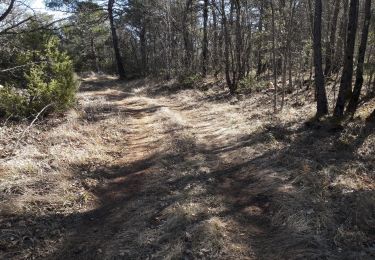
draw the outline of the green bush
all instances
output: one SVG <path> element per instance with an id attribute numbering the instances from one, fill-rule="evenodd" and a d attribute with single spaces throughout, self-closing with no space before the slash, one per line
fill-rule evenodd
<path id="1" fill-rule="evenodd" d="M 249 74 L 249 75 L 240 80 L 238 86 L 240 91 L 241 90 L 255 91 L 259 91 L 261 90 L 263 86 L 262 82 L 257 80 L 256 77 L 251 74 Z"/>
<path id="2" fill-rule="evenodd" d="M 186 88 L 190 88 L 195 87 L 201 82 L 202 82 L 202 76 L 199 74 L 190 74 L 186 75 L 181 75 L 178 77 L 178 81 L 181 86 Z"/>
<path id="3" fill-rule="evenodd" d="M 23 54 L 20 58 L 24 64 L 32 64 L 29 69 L 25 74 L 27 85 L 26 90 L 20 90 L 10 87 L 4 87 L 0 92 L 0 99 L 1 103 L 0 110 L 0 114 L 10 117 L 18 118 L 19 117 L 27 117 L 35 115 L 48 105 L 45 113 L 56 111 L 62 111 L 74 104 L 75 98 L 75 94 L 77 90 L 77 81 L 74 75 L 72 62 L 64 52 L 60 52 L 58 48 L 58 38 L 52 37 L 46 42 L 44 50 L 40 51 L 34 51 Z"/>
<path id="4" fill-rule="evenodd" d="M 27 114 L 27 104 L 28 104 L 26 96 L 22 93 L 21 93 L 14 88 L 7 86 L 0 88 L 0 117 L 13 118 L 21 118 L 26 116 Z"/>

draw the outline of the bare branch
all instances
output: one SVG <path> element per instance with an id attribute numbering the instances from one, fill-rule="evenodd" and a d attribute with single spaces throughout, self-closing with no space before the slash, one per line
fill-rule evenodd
<path id="1" fill-rule="evenodd" d="M 0 22 L 4 20 L 9 14 L 12 10 L 14 6 L 15 0 L 11 0 L 11 1 L 8 7 L 4 13 L 0 16 Z"/>
<path id="2" fill-rule="evenodd" d="M 15 24 L 10 26 L 10 27 L 3 29 L 5 30 L 0 31 L 0 35 L 5 34 L 9 31 L 20 26 L 21 25 L 33 19 L 34 17 L 35 16 L 31 16 Z"/>
<path id="3" fill-rule="evenodd" d="M 28 127 L 23 131 L 17 141 L 17 142 L 14 147 L 13 150 L 16 150 L 18 147 L 20 142 L 24 136 L 26 132 L 30 129 L 37 120 L 42 113 L 48 108 L 54 104 L 55 103 L 51 103 L 47 105 L 41 110 L 39 112 L 35 117 Z"/>

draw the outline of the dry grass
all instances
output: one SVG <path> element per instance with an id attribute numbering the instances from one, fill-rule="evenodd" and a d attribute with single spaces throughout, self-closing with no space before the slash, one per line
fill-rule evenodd
<path id="1" fill-rule="evenodd" d="M 14 144 L 27 123 L 8 124 L 0 128 L 0 228 L 0 258 L 9 259 L 39 258 L 62 259 L 314 259 L 336 258 L 369 259 L 374 256 L 375 227 L 374 158 L 375 137 L 372 124 L 364 121 L 375 105 L 370 102 L 364 104 L 353 121 L 340 127 L 328 120 L 316 123 L 304 123 L 314 115 L 313 94 L 308 91 L 298 91 L 287 96 L 287 103 L 282 113 L 274 114 L 272 110 L 272 97 L 269 91 L 251 94 L 238 101 L 228 96 L 222 84 L 209 82 L 204 91 L 193 89 L 181 89 L 175 81 L 159 82 L 148 79 L 124 84 L 106 76 L 89 75 L 84 81 L 77 108 L 60 117 L 51 118 L 33 127 L 22 142 L 22 146 L 14 151 Z"/>

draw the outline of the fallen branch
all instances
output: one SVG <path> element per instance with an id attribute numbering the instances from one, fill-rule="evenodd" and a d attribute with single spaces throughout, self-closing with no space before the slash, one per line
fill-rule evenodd
<path id="1" fill-rule="evenodd" d="M 13 151 L 14 151 L 18 148 L 19 144 L 27 131 L 30 129 L 39 117 L 46 109 L 54 104 L 55 103 L 50 103 L 41 110 L 40 111 L 35 117 L 28 127 L 23 131 L 17 141 L 15 147 L 14 145 Z"/>
<path id="2" fill-rule="evenodd" d="M 8 72 L 14 70 L 20 69 L 24 67 L 30 66 L 35 64 L 39 64 L 44 61 L 39 61 L 41 62 L 34 62 L 22 65 L 21 65 L 14 67 L 3 70 L 0 70 L 0 73 Z"/>

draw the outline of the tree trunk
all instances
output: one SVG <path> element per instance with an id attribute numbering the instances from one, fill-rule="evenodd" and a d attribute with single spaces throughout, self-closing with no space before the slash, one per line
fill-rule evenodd
<path id="1" fill-rule="evenodd" d="M 183 16 L 183 36 L 185 52 L 185 69 L 187 69 L 190 73 L 192 68 L 193 52 L 193 48 L 190 36 L 188 21 L 188 15 L 190 12 L 191 7 L 192 3 L 192 0 L 186 0 L 184 13 Z"/>
<path id="2" fill-rule="evenodd" d="M 281 111 L 282 111 L 284 107 L 285 98 L 285 94 L 287 71 L 287 64 L 288 64 L 287 60 L 286 53 L 284 53 L 282 59 L 282 92 L 281 109 L 280 107 Z"/>
<path id="3" fill-rule="evenodd" d="M 236 18 L 236 28 L 235 32 L 236 36 L 236 49 L 237 77 L 234 82 L 237 82 L 243 78 L 244 77 L 244 73 L 242 63 L 242 52 L 243 48 L 241 26 L 241 7 L 240 0 L 236 0 L 235 2 Z"/>
<path id="4" fill-rule="evenodd" d="M 340 68 L 343 64 L 343 58 L 346 47 L 347 35 L 347 28 L 348 10 L 349 0 L 343 0 L 343 15 L 341 18 L 339 33 L 339 37 L 335 49 L 336 49 L 334 59 L 334 67 L 332 64 L 332 72 L 336 73 L 339 72 Z"/>
<path id="5" fill-rule="evenodd" d="M 366 0 L 364 8 L 365 16 L 362 32 L 361 41 L 359 48 L 358 56 L 358 60 L 356 74 L 356 79 L 353 94 L 349 103 L 347 110 L 348 113 L 350 113 L 354 114 L 357 108 L 360 95 L 363 84 L 363 75 L 365 55 L 367 46 L 369 30 L 370 23 L 371 17 L 371 0 Z"/>
<path id="6" fill-rule="evenodd" d="M 119 48 L 119 42 L 115 26 L 114 21 L 113 11 L 114 1 L 116 0 L 109 0 L 108 3 L 108 12 L 110 23 L 111 32 L 112 36 L 113 45 L 117 67 L 118 72 L 120 80 L 121 79 L 125 79 L 125 72 Z"/>
<path id="7" fill-rule="evenodd" d="M 324 0 L 326 1 L 322 1 L 323 7 L 321 8 L 325 11 L 323 11 L 323 15 L 325 15 L 325 18 L 323 18 L 322 23 L 322 31 L 326 33 L 322 34 L 323 36 L 324 34 L 324 40 L 322 40 L 325 44 L 324 60 L 326 60 L 329 53 L 330 43 L 329 38 L 330 34 L 329 33 L 331 29 L 331 2 L 334 0 Z"/>
<path id="8" fill-rule="evenodd" d="M 326 94 L 324 78 L 322 66 L 321 34 L 322 20 L 322 0 L 315 0 L 315 13 L 314 17 L 313 40 L 314 58 L 315 76 L 315 80 L 317 99 L 317 118 L 328 114 L 328 104 Z"/>
<path id="9" fill-rule="evenodd" d="M 259 41 L 258 45 L 257 56 L 257 68 L 256 75 L 258 78 L 263 71 L 262 60 L 262 38 L 263 22 L 264 4 L 262 0 L 261 2 L 259 17 L 259 22 L 258 27 L 259 37 L 258 41 Z"/>
<path id="10" fill-rule="evenodd" d="M 146 33 L 146 25 L 143 24 L 141 29 L 139 39 L 140 37 L 140 43 L 141 61 L 141 65 L 142 75 L 145 76 L 146 76 L 148 71 L 147 60 L 147 52 Z"/>
<path id="11" fill-rule="evenodd" d="M 351 96 L 352 92 L 353 61 L 354 51 L 358 19 L 358 10 L 359 0 L 351 0 L 350 4 L 348 26 L 347 42 L 344 59 L 344 66 L 341 79 L 340 87 L 335 109 L 334 114 L 337 117 L 342 117 L 344 113 L 345 106 L 347 102 Z"/>
<path id="12" fill-rule="evenodd" d="M 292 43 L 292 39 L 294 27 L 294 22 L 295 10 L 297 2 L 293 0 L 290 3 L 290 12 L 289 16 L 290 16 L 287 23 L 287 34 L 286 53 L 286 57 L 288 69 L 288 71 L 289 91 L 292 91 L 293 89 L 292 67 L 292 46 L 291 48 Z"/>
<path id="13" fill-rule="evenodd" d="M 99 67 L 99 63 L 98 56 L 96 52 L 94 37 L 91 37 L 90 41 L 91 51 L 94 62 L 96 72 L 99 72 L 100 71 Z"/>
<path id="14" fill-rule="evenodd" d="M 340 0 L 335 0 L 334 6 L 334 10 L 332 18 L 330 25 L 330 30 L 329 43 L 327 47 L 325 74 L 327 76 L 331 73 L 332 65 L 332 60 L 334 56 L 335 50 L 336 33 L 338 16 L 340 9 Z"/>
<path id="15" fill-rule="evenodd" d="M 278 90 L 277 83 L 277 75 L 276 56 L 276 35 L 275 15 L 274 4 L 273 0 L 271 0 L 271 9 L 272 29 L 272 56 L 273 70 L 274 90 L 274 112 L 278 111 L 277 110 L 277 94 Z"/>
<path id="16" fill-rule="evenodd" d="M 231 80 L 230 73 L 230 67 L 229 52 L 229 48 L 230 42 L 227 25 L 227 19 L 225 9 L 225 0 L 221 0 L 221 1 L 222 23 L 224 31 L 224 56 L 225 74 L 226 80 L 229 90 L 232 95 L 236 92 L 234 85 Z"/>
<path id="17" fill-rule="evenodd" d="M 217 77 L 220 67 L 218 70 L 217 67 L 219 62 L 218 55 L 218 29 L 217 24 L 216 5 L 216 1 L 214 0 L 212 0 L 211 5 L 212 12 L 213 26 L 213 54 L 212 52 L 213 59 L 213 63 L 212 65 L 214 73 L 214 76 Z"/>
<path id="18" fill-rule="evenodd" d="M 207 69 L 208 51 L 208 39 L 207 32 L 208 14 L 208 10 L 209 0 L 204 0 L 203 15 L 203 35 L 202 61 L 202 73 L 203 77 L 206 77 L 207 73 Z"/>

